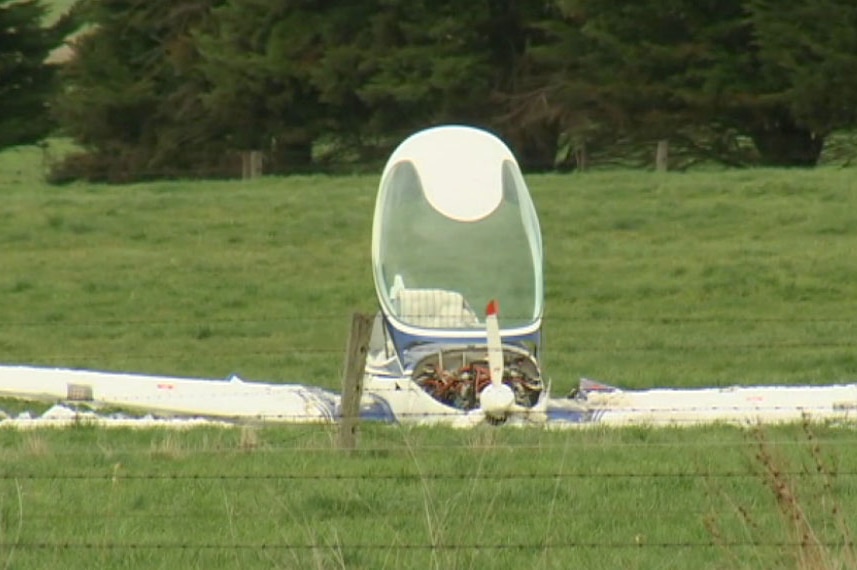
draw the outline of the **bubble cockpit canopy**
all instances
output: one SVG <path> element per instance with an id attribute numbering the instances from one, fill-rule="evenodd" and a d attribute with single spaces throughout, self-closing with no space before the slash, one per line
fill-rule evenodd
<path id="1" fill-rule="evenodd" d="M 443 126 L 422 131 L 406 139 L 392 154 L 383 172 L 375 210 L 372 247 L 373 269 L 376 289 L 383 312 L 395 327 L 409 334 L 451 338 L 471 336 L 484 330 L 484 308 L 492 298 L 500 302 L 500 329 L 506 335 L 521 335 L 536 331 L 540 326 L 543 307 L 543 259 L 540 229 L 536 212 L 517 162 L 505 144 L 486 131 L 464 126 Z"/>

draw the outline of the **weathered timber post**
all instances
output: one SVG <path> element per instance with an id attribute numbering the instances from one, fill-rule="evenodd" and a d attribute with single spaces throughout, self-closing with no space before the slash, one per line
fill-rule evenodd
<path id="1" fill-rule="evenodd" d="M 250 156 L 249 151 L 242 151 L 240 154 L 241 158 L 242 173 L 241 175 L 243 181 L 249 179 L 251 170 L 250 165 Z"/>
<path id="2" fill-rule="evenodd" d="M 669 144 L 668 140 L 665 139 L 658 141 L 656 153 L 656 170 L 659 172 L 666 172 L 668 169 L 668 156 Z"/>
<path id="3" fill-rule="evenodd" d="M 256 150 L 252 151 L 245 151 L 241 153 L 242 163 L 242 179 L 246 180 L 260 177 L 263 173 L 263 152 Z"/>
<path id="4" fill-rule="evenodd" d="M 341 449 L 350 450 L 356 449 L 360 412 L 360 405 L 363 389 L 363 379 L 373 321 L 372 317 L 359 313 L 353 313 L 351 329 L 348 341 L 342 387 L 339 444 Z"/>
<path id="5" fill-rule="evenodd" d="M 262 151 L 255 150 L 250 152 L 250 178 L 256 178 L 261 177 L 263 173 L 263 155 Z"/>
<path id="6" fill-rule="evenodd" d="M 588 166 L 588 157 L 586 145 L 585 141 L 581 141 L 576 147 L 574 151 L 575 161 L 576 165 L 576 169 L 581 172 L 585 171 Z"/>

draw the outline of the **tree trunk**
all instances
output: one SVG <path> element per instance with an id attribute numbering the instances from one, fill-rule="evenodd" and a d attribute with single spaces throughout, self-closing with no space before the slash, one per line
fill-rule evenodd
<path id="1" fill-rule="evenodd" d="M 755 130 L 751 135 L 754 143 L 759 153 L 762 164 L 766 166 L 789 167 L 812 167 L 818 163 L 824 143 L 824 137 L 814 134 L 810 130 L 797 126 L 790 120 L 778 121 Z"/>

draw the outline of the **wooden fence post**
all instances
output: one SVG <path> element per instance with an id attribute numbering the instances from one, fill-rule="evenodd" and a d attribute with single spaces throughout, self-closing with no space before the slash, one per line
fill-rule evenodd
<path id="1" fill-rule="evenodd" d="M 581 141 L 579 145 L 575 149 L 574 153 L 576 165 L 576 169 L 581 172 L 585 171 L 588 166 L 588 158 L 586 145 L 585 141 Z"/>
<path id="2" fill-rule="evenodd" d="M 666 172 L 668 169 L 668 154 L 669 144 L 668 140 L 665 139 L 658 141 L 656 153 L 656 170 L 659 172 Z"/>
<path id="3" fill-rule="evenodd" d="M 360 313 L 353 313 L 351 329 L 348 341 L 342 387 L 339 444 L 341 449 L 350 450 L 356 449 L 360 414 L 360 405 L 363 389 L 363 378 L 373 322 L 373 317 Z"/>
<path id="4" fill-rule="evenodd" d="M 246 180 L 260 177 L 263 173 L 263 152 L 256 150 L 252 151 L 245 151 L 241 153 L 242 163 L 242 179 Z"/>

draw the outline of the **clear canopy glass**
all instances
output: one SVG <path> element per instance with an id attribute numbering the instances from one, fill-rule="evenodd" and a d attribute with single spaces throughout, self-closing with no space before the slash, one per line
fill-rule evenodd
<path id="1" fill-rule="evenodd" d="M 373 260 L 376 289 L 385 313 L 406 327 L 451 331 L 484 330 L 484 310 L 490 300 L 498 300 L 500 327 L 506 331 L 531 327 L 541 321 L 543 296 L 542 244 L 537 215 L 520 170 L 511 155 L 500 154 L 501 160 L 482 160 L 473 166 L 484 171 L 488 176 L 469 176 L 459 165 L 450 172 L 427 172 L 418 155 L 390 162 L 382 180 L 376 208 L 373 241 Z M 485 133 L 492 143 L 509 152 L 499 140 Z M 451 175 L 457 176 L 457 185 L 444 178 Z M 483 187 L 470 186 L 475 182 Z"/>

